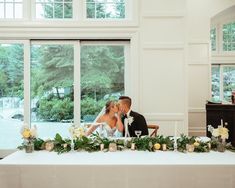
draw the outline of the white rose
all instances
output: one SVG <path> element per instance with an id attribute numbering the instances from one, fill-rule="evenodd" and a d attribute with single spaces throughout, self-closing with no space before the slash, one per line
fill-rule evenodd
<path id="1" fill-rule="evenodd" d="M 218 129 L 214 129 L 212 133 L 212 134 L 214 137 L 218 137 L 219 136 L 219 132 Z"/>

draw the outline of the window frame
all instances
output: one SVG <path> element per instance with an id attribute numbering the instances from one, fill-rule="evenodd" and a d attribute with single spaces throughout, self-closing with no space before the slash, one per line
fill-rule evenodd
<path id="1" fill-rule="evenodd" d="M 224 50 L 223 47 L 224 42 L 223 37 L 223 26 L 226 25 L 231 24 L 235 24 L 235 19 L 234 19 L 227 21 L 223 23 L 221 23 L 221 42 L 220 40 L 221 44 L 220 42 L 221 47 L 221 51 L 224 53 L 234 53 L 235 55 L 235 50 L 227 51 Z M 233 42 L 234 43 L 235 45 L 235 42 Z M 235 37 L 235 34 L 234 35 Z"/>
<path id="2" fill-rule="evenodd" d="M 235 69 L 235 64 L 227 64 L 223 63 L 225 64 L 213 64 L 212 63 L 211 68 L 215 66 L 218 66 L 219 67 L 219 71 L 220 87 L 220 92 L 219 90 L 220 94 L 220 100 L 222 101 L 226 100 L 224 98 L 224 79 L 223 72 L 225 71 L 223 71 L 225 67 L 234 67 Z M 211 99 L 212 97 L 212 86 L 211 89 L 210 94 L 211 92 Z M 212 78 L 212 73 L 211 76 Z M 212 85 L 212 82 L 211 83 Z"/>
<path id="3" fill-rule="evenodd" d="M 28 65 L 29 62 L 27 58 L 29 56 L 28 51 L 28 47 L 27 49 L 29 42 L 28 40 L 0 40 L 0 44 L 22 44 L 24 47 L 24 75 L 23 79 L 24 85 L 24 99 L 27 95 L 27 93 L 25 89 L 27 88 L 27 83 L 25 82 L 26 80 L 27 74 L 25 70 Z M 17 151 L 17 149 L 1 149 L 0 147 L 0 158 L 2 158 L 6 156 L 15 151 Z M 27 105 L 27 101 L 24 100 L 24 110 L 24 115 L 28 113 L 25 110 L 28 104 Z M 22 123 L 23 125 L 23 122 Z M 20 134 L 19 135 L 20 137 Z"/>
<path id="4" fill-rule="evenodd" d="M 36 1 L 38 0 L 31 0 L 31 19 L 34 21 L 51 21 L 49 22 L 54 21 L 66 21 L 64 22 L 74 20 L 76 19 L 73 19 L 78 17 L 73 14 L 77 12 L 75 8 L 77 6 L 77 2 L 80 0 L 72 0 L 72 18 L 64 18 L 64 11 L 63 14 L 63 18 L 37 18 L 36 15 L 36 6 L 37 2 Z M 64 10 L 64 5 L 63 7 L 63 12 Z M 64 4 L 64 2 L 60 3 L 63 4 Z M 53 12 L 53 17 L 54 15 L 54 11 Z M 42 2 L 41 4 L 43 4 Z M 54 6 L 53 9 L 54 10 Z"/>
<path id="5" fill-rule="evenodd" d="M 125 6 L 125 18 L 87 18 L 87 0 L 82 0 L 83 2 L 83 8 L 84 12 L 83 10 L 84 16 L 83 14 L 83 19 L 91 21 L 123 21 L 130 20 L 131 18 L 129 12 L 132 12 L 131 7 L 134 7 L 132 6 L 131 6 L 133 2 L 133 0 L 132 1 L 130 0 L 125 0 L 124 4 Z"/>
<path id="6" fill-rule="evenodd" d="M 131 62 L 131 50 L 130 48 L 131 44 L 131 40 L 125 41 L 116 41 L 114 38 L 113 41 L 97 40 L 92 41 L 88 40 L 79 40 L 77 39 L 69 40 L 63 39 L 65 40 L 0 40 L 0 43 L 13 44 L 23 44 L 24 48 L 24 122 L 21 124 L 25 123 L 31 126 L 31 96 L 30 92 L 31 88 L 30 82 L 31 78 L 30 73 L 31 75 L 31 58 L 30 60 L 31 52 L 31 45 L 38 44 L 73 44 L 74 46 L 74 104 L 74 124 L 81 124 L 81 120 L 80 98 L 81 100 L 80 91 L 80 51 L 82 45 L 114 45 L 112 46 L 119 45 L 125 45 L 125 62 L 124 67 L 125 65 L 124 80 L 124 89 L 125 95 L 131 96 L 131 93 L 135 93 L 134 90 L 138 89 L 138 87 L 133 89 L 129 86 L 132 85 L 135 78 L 132 78 L 133 65 Z M 17 150 L 13 149 L 6 150 L 0 148 L 0 158 L 5 156 Z M 134 101 L 136 99 L 133 97 Z M 19 135 L 20 138 L 20 132 Z M 135 106 L 137 105 L 132 105 Z"/>
<path id="7" fill-rule="evenodd" d="M 24 0 L 21 1 L 23 2 L 13 2 L 15 1 L 10 2 L 6 2 L 6 1 L 0 3 L 3 3 L 4 7 L 4 13 L 3 11 L 4 17 L 2 18 L 0 18 L 1 21 L 17 21 L 25 19 L 25 13 L 26 9 L 24 8 L 26 3 L 26 1 Z M 16 4 L 21 4 L 22 6 L 22 18 L 16 18 L 15 15 L 15 7 L 14 5 Z M 6 4 L 12 4 L 13 6 L 13 17 L 11 18 L 6 18 Z"/>

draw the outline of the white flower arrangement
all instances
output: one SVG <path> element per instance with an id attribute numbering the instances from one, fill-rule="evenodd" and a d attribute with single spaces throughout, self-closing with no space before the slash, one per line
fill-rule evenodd
<path id="1" fill-rule="evenodd" d="M 72 125 L 69 129 L 70 134 L 73 139 L 83 138 L 81 137 L 85 136 L 85 131 L 82 127 L 78 126 Z"/>
<path id="2" fill-rule="evenodd" d="M 222 126 L 223 125 L 218 126 L 218 128 L 216 128 L 212 127 L 214 126 L 208 125 L 208 130 L 212 135 L 213 137 L 217 138 L 221 138 L 223 140 L 228 139 L 229 136 L 228 132 L 229 130 L 227 128 Z"/>
<path id="3" fill-rule="evenodd" d="M 32 142 L 33 139 L 37 138 L 38 134 L 37 136 L 37 129 L 36 125 L 32 125 L 34 126 L 30 128 L 28 125 L 29 124 L 23 124 L 23 125 L 20 132 L 22 136 L 25 141 Z"/>

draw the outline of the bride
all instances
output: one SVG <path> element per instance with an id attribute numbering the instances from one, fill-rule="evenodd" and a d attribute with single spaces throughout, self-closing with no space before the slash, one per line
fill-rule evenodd
<path id="1" fill-rule="evenodd" d="M 105 106 L 104 113 L 103 111 L 102 113 L 103 109 L 96 119 L 94 124 L 90 127 L 86 133 L 87 136 L 91 134 L 93 132 L 99 127 L 99 134 L 106 137 L 122 137 L 123 135 L 123 131 L 124 127 L 122 122 L 121 119 L 121 113 L 119 110 L 118 104 L 114 101 L 108 101 Z"/>

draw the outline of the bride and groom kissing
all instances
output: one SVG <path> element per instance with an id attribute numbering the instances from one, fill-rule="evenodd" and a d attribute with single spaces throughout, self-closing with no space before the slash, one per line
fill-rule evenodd
<path id="1" fill-rule="evenodd" d="M 101 132 L 102 130 L 102 134 L 103 136 L 112 137 L 136 137 L 138 133 L 139 134 L 138 136 L 144 135 L 148 135 L 148 130 L 146 121 L 143 115 L 140 114 L 131 110 L 131 106 L 132 102 L 131 98 L 127 96 L 120 96 L 118 102 L 112 101 L 108 101 L 105 106 L 104 112 L 101 113 L 96 119 L 94 123 L 88 130 L 86 133 L 87 136 L 94 132 L 97 128 L 101 129 L 98 131 Z"/>

